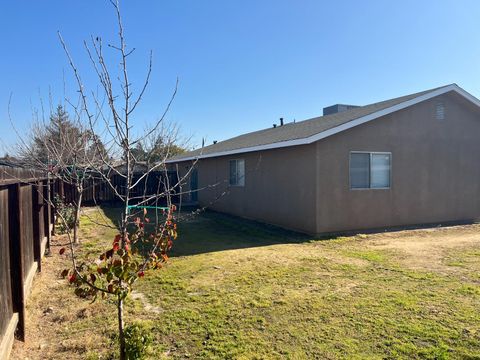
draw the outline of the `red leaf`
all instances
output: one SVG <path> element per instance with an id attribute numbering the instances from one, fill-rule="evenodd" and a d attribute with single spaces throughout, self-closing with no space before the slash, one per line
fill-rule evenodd
<path id="1" fill-rule="evenodd" d="M 144 219 L 146 223 L 149 223 L 150 221 L 150 219 L 148 218 L 146 218 Z"/>
<path id="2" fill-rule="evenodd" d="M 140 277 L 144 277 L 144 271 L 140 271 L 136 274 Z"/>
<path id="3" fill-rule="evenodd" d="M 69 277 L 69 282 L 71 283 L 75 282 L 76 278 L 76 274 L 75 273 L 73 274 Z"/>
<path id="4" fill-rule="evenodd" d="M 117 251 L 121 248 L 120 247 L 118 243 L 114 243 L 113 247 L 113 251 Z"/>
<path id="5" fill-rule="evenodd" d="M 117 234 L 114 239 L 114 243 L 118 243 L 121 239 L 121 235 L 119 234 Z"/>
<path id="6" fill-rule="evenodd" d="M 65 253 L 66 249 L 65 248 L 61 248 L 59 251 L 59 254 L 62 255 Z"/>

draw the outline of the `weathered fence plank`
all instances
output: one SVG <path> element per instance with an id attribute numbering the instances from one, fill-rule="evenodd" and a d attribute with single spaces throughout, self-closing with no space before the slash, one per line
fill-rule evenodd
<path id="1" fill-rule="evenodd" d="M 13 185 L 9 185 L 9 223 L 10 259 L 11 269 L 10 269 L 12 289 L 13 311 L 18 314 L 18 323 L 16 331 L 17 337 L 24 341 L 25 339 L 25 309 L 24 286 L 24 271 L 23 240 L 24 236 L 21 224 L 22 214 L 22 200 L 21 184 L 18 183 Z"/>
<path id="2" fill-rule="evenodd" d="M 44 231 L 44 240 L 42 240 L 42 249 L 41 253 L 45 255 L 46 249 L 50 249 L 50 241 L 53 224 L 52 217 L 52 213 L 50 203 L 50 187 L 48 179 L 42 181 L 42 189 L 43 193 L 42 197 L 43 207 L 44 214 L 43 215 L 44 227 L 43 225 Z"/>
<path id="3" fill-rule="evenodd" d="M 31 193 L 32 197 L 31 202 L 32 217 L 33 239 L 33 256 L 34 260 L 37 264 L 37 270 L 41 272 L 41 256 L 42 258 L 41 250 L 41 246 L 43 238 L 43 219 L 41 219 L 42 208 L 40 200 L 40 195 L 41 195 L 38 183 L 31 186 Z"/>
<path id="4" fill-rule="evenodd" d="M 17 324 L 18 316 L 14 317 L 12 298 L 12 294 L 10 272 L 10 256 L 9 233 L 9 211 L 0 211 L 0 359 L 2 359 L 8 355 L 13 341 L 13 336 L 12 325 L 14 330 Z M 8 188 L 4 187 L 0 187 L 0 209 L 8 209 L 9 203 L 9 195 Z"/>

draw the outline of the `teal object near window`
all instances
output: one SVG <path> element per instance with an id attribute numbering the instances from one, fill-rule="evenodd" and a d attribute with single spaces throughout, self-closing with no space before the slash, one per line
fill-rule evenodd
<path id="1" fill-rule="evenodd" d="M 170 208 L 166 207 L 162 207 L 152 206 L 144 206 L 131 205 L 127 206 L 127 208 L 128 213 L 130 213 L 130 210 L 133 209 L 152 209 L 166 211 Z"/>

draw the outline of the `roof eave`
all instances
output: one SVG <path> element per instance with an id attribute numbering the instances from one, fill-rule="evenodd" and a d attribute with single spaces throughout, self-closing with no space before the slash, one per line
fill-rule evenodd
<path id="1" fill-rule="evenodd" d="M 217 152 L 209 154 L 203 154 L 177 159 L 171 159 L 166 161 L 167 164 L 201 159 L 231 155 L 242 153 L 259 151 L 292 146 L 307 145 L 338 133 L 387 115 L 414 105 L 451 91 L 455 92 L 462 96 L 480 108 L 480 100 L 455 84 L 449 85 L 395 105 L 364 116 L 308 137 L 297 139 L 283 141 L 269 144 L 229 150 Z"/>

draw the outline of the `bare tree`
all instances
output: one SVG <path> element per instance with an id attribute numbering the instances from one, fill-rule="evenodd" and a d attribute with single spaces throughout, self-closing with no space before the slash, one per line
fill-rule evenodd
<path id="1" fill-rule="evenodd" d="M 165 118 L 177 92 L 178 80 L 161 116 L 140 135 L 136 135 L 132 130 L 133 125 L 132 120 L 148 86 L 152 69 L 152 52 L 150 55 L 145 80 L 136 88 L 129 77 L 127 62 L 135 49 L 127 48 L 119 3 L 118 1 L 110 1 L 114 9 L 118 26 L 118 44 L 107 44 L 107 49 L 115 54 L 120 64 L 119 75 L 109 68 L 105 56 L 105 47 L 101 37 L 92 37 L 90 42 L 83 42 L 93 70 L 97 77 L 101 95 L 95 91 L 88 92 L 65 42 L 60 33 L 58 35 L 76 82 L 80 100 L 78 104 L 68 101 L 78 118 L 84 119 L 91 133 L 98 135 L 91 138 L 99 156 L 99 162 L 90 162 L 87 167 L 100 177 L 122 203 L 122 210 L 118 225 L 119 233 L 113 241 L 112 247 L 100 255 L 101 264 L 78 264 L 72 242 L 70 248 L 73 270 L 64 270 L 63 275 L 69 276 L 69 281 L 77 286 L 77 294 L 83 296 L 112 295 L 116 297 L 119 340 L 120 340 L 120 359 L 125 359 L 126 353 L 124 331 L 124 301 L 131 291 L 133 285 L 138 278 L 143 276 L 146 269 L 159 267 L 167 258 L 167 253 L 176 237 L 176 227 L 174 213 L 176 207 L 172 202 L 173 190 L 179 181 L 174 179 L 170 179 L 165 162 L 175 144 L 176 132 L 175 128 L 165 126 Z M 137 148 L 151 141 L 152 137 L 162 144 L 162 153 L 156 157 L 156 161 L 140 161 L 135 157 Z M 144 231 L 145 223 L 151 222 L 145 207 L 163 205 L 164 217 L 160 218 L 155 212 L 155 225 L 149 233 Z M 157 176 L 158 186 L 154 189 L 147 187 L 150 176 Z M 147 251 L 136 252 L 134 244 L 142 242 Z M 122 179 L 121 188 L 112 180 L 114 177 Z M 108 156 L 102 155 L 101 144 L 105 144 Z M 142 172 L 135 171 L 139 165 L 143 165 Z M 158 179 L 158 173 L 164 174 Z"/>
<path id="2" fill-rule="evenodd" d="M 46 120 L 44 116 L 39 116 L 38 112 L 33 113 L 33 124 L 29 133 L 25 135 L 19 134 L 19 142 L 16 149 L 16 155 L 24 166 L 33 169 L 42 170 L 54 178 L 59 180 L 61 185 L 65 184 L 73 187 L 74 192 L 70 199 L 74 208 L 72 221 L 67 220 L 66 229 L 73 228 L 73 235 L 74 243 L 79 243 L 78 232 L 80 213 L 84 192 L 95 176 L 92 166 L 98 166 L 101 159 L 108 157 L 107 153 L 101 141 L 96 134 L 92 132 L 78 115 L 71 118 L 62 105 L 58 105 Z"/>
<path id="3" fill-rule="evenodd" d="M 66 104 L 69 108 L 70 116 L 66 115 L 64 106 L 53 111 L 48 119 L 36 114 L 29 140 L 17 133 L 20 141 L 18 151 L 29 167 L 47 171 L 49 175 L 76 188 L 74 233 L 67 232 L 69 252 L 63 247 L 59 253 L 70 256 L 72 268 L 63 270 L 62 274 L 76 287 L 75 293 L 82 297 L 114 296 L 116 300 L 118 325 L 120 359 L 126 359 L 124 328 L 124 302 L 138 278 L 143 277 L 147 269 L 157 269 L 168 259 L 167 254 L 177 236 L 175 206 L 172 200 L 176 190 L 191 173 L 186 173 L 182 179 L 170 177 L 166 164 L 166 159 L 183 148 L 178 145 L 178 127 L 167 124 L 166 117 L 177 93 L 178 79 L 170 97 L 159 117 L 139 135 L 132 129 L 135 112 L 141 102 L 150 81 L 153 57 L 150 52 L 145 78 L 138 87 L 129 77 L 127 62 L 135 49 L 127 48 L 118 0 L 111 0 L 118 26 L 118 43 L 105 46 L 101 37 L 94 37 L 84 43 L 86 53 L 98 82 L 94 91 L 88 91 L 85 85 L 62 36 L 58 33 L 59 40 L 68 60 L 77 88 L 75 99 L 65 97 Z M 110 189 L 122 204 L 122 209 L 118 224 L 118 235 L 112 240 L 112 246 L 91 262 L 77 259 L 75 244 L 78 240 L 78 223 L 84 194 L 90 179 L 95 179 Z M 111 68 L 107 65 L 105 49 L 119 61 L 119 67 Z M 161 214 L 155 211 L 153 222 L 147 211 L 147 207 L 162 208 Z M 55 214 L 64 225 L 69 221 L 60 211 Z M 148 185 L 151 178 L 157 183 L 154 188 Z M 140 148 L 144 154 L 141 160 L 137 154 Z M 147 223 L 151 230 L 144 231 Z M 106 221 L 99 225 L 110 226 Z M 121 185 L 113 179 L 121 179 Z"/>

